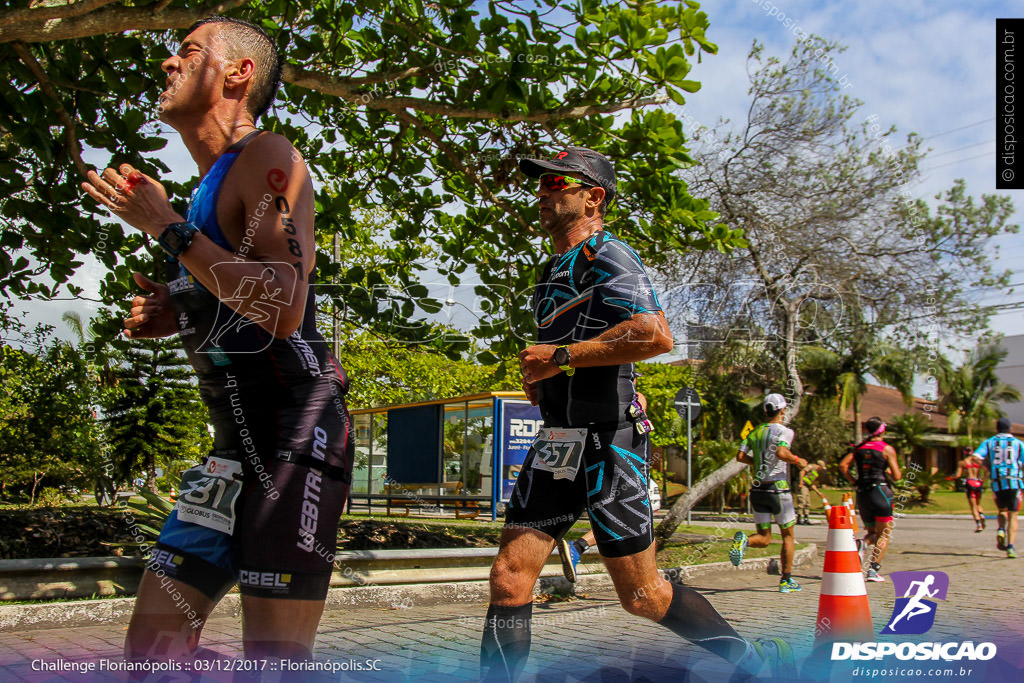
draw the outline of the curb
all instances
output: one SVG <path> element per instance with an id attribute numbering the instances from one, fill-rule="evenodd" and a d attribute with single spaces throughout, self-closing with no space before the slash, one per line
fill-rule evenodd
<path id="1" fill-rule="evenodd" d="M 385 609 L 403 609 L 415 606 L 445 605 L 455 602 L 479 602 L 485 605 L 489 599 L 489 582 L 485 580 L 425 584 L 385 585 L 368 585 L 329 589 L 325 609 L 330 610 L 354 607 Z M 134 597 L 66 602 L 58 602 L 35 605 L 0 605 L 0 632 L 5 632 L 118 624 L 128 624 L 135 602 Z M 668 580 L 683 581 L 723 571 L 763 571 L 775 558 L 745 559 L 737 569 L 729 561 L 661 570 Z M 598 590 L 613 588 L 611 577 L 598 564 L 582 565 L 575 589 Z M 555 592 L 565 594 L 573 591 L 574 587 L 563 576 L 541 576 L 535 588 L 535 594 Z M 232 593 L 224 597 L 211 614 L 211 618 L 228 617 L 239 618 L 241 606 L 240 594 Z M 818 552 L 814 543 L 794 553 L 794 566 L 801 566 L 813 560 Z"/>

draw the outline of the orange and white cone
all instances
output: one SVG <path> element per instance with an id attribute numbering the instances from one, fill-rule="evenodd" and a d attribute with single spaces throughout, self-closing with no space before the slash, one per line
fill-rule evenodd
<path id="1" fill-rule="evenodd" d="M 846 506 L 851 512 L 852 528 L 855 536 L 859 531 L 856 519 L 856 515 L 854 513 L 854 502 L 851 493 L 843 493 L 842 504 Z"/>
<path id="2" fill-rule="evenodd" d="M 869 603 L 852 527 L 852 514 L 846 505 L 826 508 L 829 526 L 815 637 L 817 643 L 838 640 L 856 641 L 873 639 L 874 635 Z"/>

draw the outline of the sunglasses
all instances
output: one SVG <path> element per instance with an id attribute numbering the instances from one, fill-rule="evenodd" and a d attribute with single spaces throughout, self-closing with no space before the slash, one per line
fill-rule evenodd
<path id="1" fill-rule="evenodd" d="M 596 187 L 593 183 L 573 177 L 550 173 L 539 176 L 540 187 L 549 191 L 562 191 L 570 188 L 579 186 L 588 187 Z"/>

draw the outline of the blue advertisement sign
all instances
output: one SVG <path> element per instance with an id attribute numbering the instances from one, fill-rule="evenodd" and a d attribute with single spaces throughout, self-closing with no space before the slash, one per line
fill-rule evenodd
<path id="1" fill-rule="evenodd" d="M 537 434 L 543 423 L 539 408 L 526 401 L 512 400 L 502 400 L 500 442 L 501 501 L 505 502 L 509 500 L 522 465 Z"/>

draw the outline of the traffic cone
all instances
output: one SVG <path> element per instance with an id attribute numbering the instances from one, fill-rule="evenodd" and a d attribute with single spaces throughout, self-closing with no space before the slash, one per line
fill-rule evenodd
<path id="1" fill-rule="evenodd" d="M 853 532 L 851 511 L 844 505 L 826 508 L 829 524 L 824 567 L 815 636 L 816 644 L 836 640 L 856 641 L 873 639 L 874 635 L 869 603 Z"/>
<path id="2" fill-rule="evenodd" d="M 843 493 L 842 504 L 846 506 L 851 512 L 852 527 L 855 537 L 859 532 L 856 517 L 854 513 L 854 504 L 852 494 L 848 493 Z"/>

